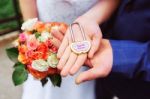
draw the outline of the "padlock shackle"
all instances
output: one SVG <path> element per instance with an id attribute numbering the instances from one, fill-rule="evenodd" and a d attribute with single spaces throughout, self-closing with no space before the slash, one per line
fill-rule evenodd
<path id="1" fill-rule="evenodd" d="M 77 22 L 70 24 L 70 29 L 69 27 L 71 36 L 73 42 L 75 42 L 75 37 L 73 29 L 72 30 L 73 25 L 78 25 L 79 28 L 81 32 L 83 40 L 86 40 L 86 36 L 82 26 Z"/>

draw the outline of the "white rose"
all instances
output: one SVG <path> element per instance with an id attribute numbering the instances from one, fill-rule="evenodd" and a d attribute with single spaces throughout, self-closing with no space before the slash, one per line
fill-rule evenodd
<path id="1" fill-rule="evenodd" d="M 32 31 L 33 29 L 34 24 L 35 25 L 38 20 L 37 18 L 32 18 L 34 19 L 30 19 L 24 22 L 22 25 L 21 29 L 23 30 Z"/>
<path id="2" fill-rule="evenodd" d="M 41 35 L 42 36 L 46 38 L 52 38 L 52 37 L 51 33 L 47 32 L 42 32 Z"/>
<path id="3" fill-rule="evenodd" d="M 56 67 L 58 63 L 58 59 L 56 54 L 52 54 L 48 57 L 47 61 L 49 66 L 53 68 L 57 68 Z"/>
<path id="4" fill-rule="evenodd" d="M 31 67 L 32 65 L 32 68 L 41 72 L 47 71 L 49 67 L 48 63 L 42 59 L 38 59 L 40 60 L 35 60 L 33 61 Z"/>
<path id="5" fill-rule="evenodd" d="M 48 40 L 50 38 L 51 40 L 52 36 L 51 33 L 47 32 L 42 32 L 40 37 L 38 39 L 39 41 L 44 42 Z"/>

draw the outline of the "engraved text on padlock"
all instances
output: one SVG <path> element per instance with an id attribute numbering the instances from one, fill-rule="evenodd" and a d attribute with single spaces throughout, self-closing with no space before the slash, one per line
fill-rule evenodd
<path id="1" fill-rule="evenodd" d="M 75 42 L 71 44 L 71 50 L 77 54 L 86 53 L 90 50 L 91 44 L 89 41 L 82 41 L 80 42 Z"/>

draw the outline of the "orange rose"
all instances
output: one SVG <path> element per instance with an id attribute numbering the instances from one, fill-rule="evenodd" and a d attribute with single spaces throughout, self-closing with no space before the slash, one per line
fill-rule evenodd
<path id="1" fill-rule="evenodd" d="M 58 74 L 58 70 L 53 68 L 49 68 L 49 70 L 44 72 L 40 72 L 32 68 L 33 67 L 29 65 L 28 64 L 27 69 L 29 72 L 30 73 L 36 78 L 38 79 L 42 79 L 48 76 L 49 75 Z"/>
<path id="2" fill-rule="evenodd" d="M 18 46 L 18 48 L 19 52 L 23 54 L 28 50 L 26 45 L 22 45 Z"/>
<path id="3" fill-rule="evenodd" d="M 22 64 L 27 64 L 28 62 L 28 61 L 25 55 L 20 53 L 18 57 L 19 62 L 24 63 Z"/>
<path id="4" fill-rule="evenodd" d="M 55 26 L 59 26 L 61 24 L 58 22 L 51 22 L 52 27 Z"/>
<path id="5" fill-rule="evenodd" d="M 34 27 L 34 29 L 41 33 L 41 32 L 45 30 L 45 24 L 42 22 L 37 22 Z"/>
<path id="6" fill-rule="evenodd" d="M 35 60 L 39 59 L 43 59 L 46 60 L 48 56 L 47 52 L 34 52 L 31 57 L 31 58 Z"/>
<path id="7" fill-rule="evenodd" d="M 28 64 L 27 69 L 29 72 L 30 73 L 37 79 L 42 79 L 46 77 L 47 75 L 47 71 L 45 72 L 40 72 L 34 69 L 29 65 Z"/>
<path id="8" fill-rule="evenodd" d="M 42 43 L 38 46 L 37 51 L 40 52 L 46 53 L 48 50 L 48 46 L 44 43 Z"/>
<path id="9" fill-rule="evenodd" d="M 45 26 L 46 31 L 50 32 L 51 30 L 52 24 L 50 23 L 46 23 Z"/>
<path id="10" fill-rule="evenodd" d="M 65 33 L 68 27 L 69 26 L 64 23 L 61 23 L 53 22 L 51 26 L 51 31 L 61 31 L 59 32 Z"/>

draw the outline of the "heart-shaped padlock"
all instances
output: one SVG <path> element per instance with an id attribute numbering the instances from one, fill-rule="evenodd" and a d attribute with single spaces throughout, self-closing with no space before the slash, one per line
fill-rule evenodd
<path id="1" fill-rule="evenodd" d="M 72 51 L 77 54 L 86 53 L 90 50 L 91 46 L 90 40 L 89 42 L 86 38 L 85 32 L 84 32 L 82 27 L 79 23 L 75 22 L 77 23 L 73 23 L 70 25 L 70 29 L 71 37 L 73 42 L 70 46 Z M 80 41 L 76 42 L 75 39 L 74 33 L 72 27 L 74 24 L 78 25 L 80 29 L 83 39 L 83 41 Z"/>

